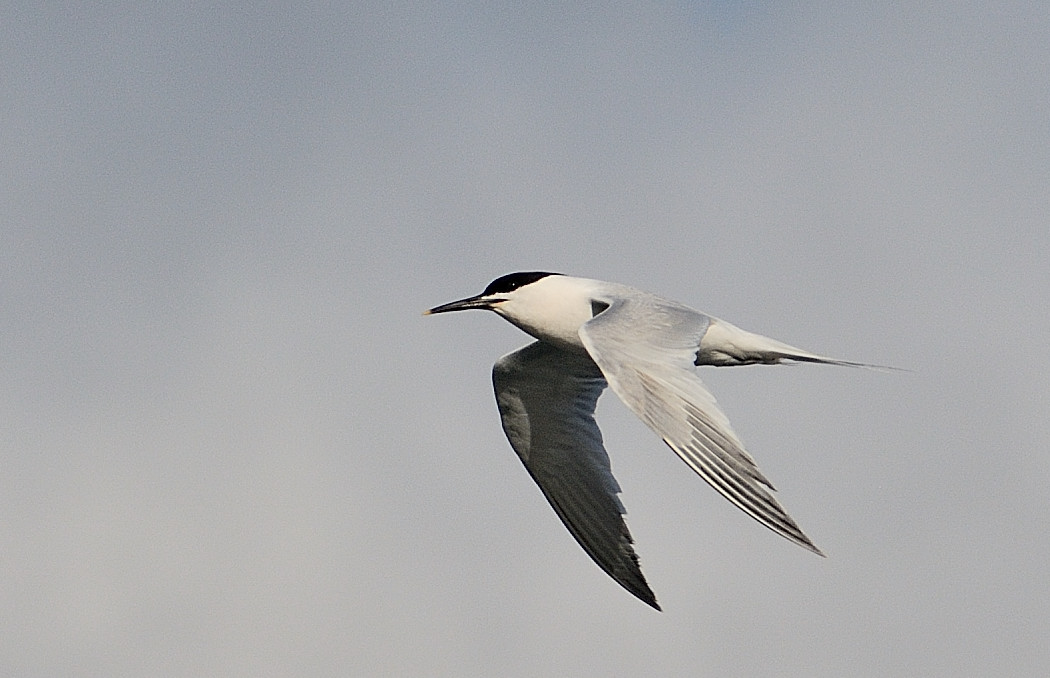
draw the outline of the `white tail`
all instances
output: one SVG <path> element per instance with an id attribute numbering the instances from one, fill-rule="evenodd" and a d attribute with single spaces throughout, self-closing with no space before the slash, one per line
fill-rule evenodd
<path id="1" fill-rule="evenodd" d="M 875 369 L 898 370 L 896 368 L 837 359 L 814 354 L 773 339 L 743 330 L 723 320 L 712 318 L 709 326 L 700 343 L 695 362 L 696 365 L 733 366 L 756 364 L 779 364 L 784 360 L 788 360 Z"/>

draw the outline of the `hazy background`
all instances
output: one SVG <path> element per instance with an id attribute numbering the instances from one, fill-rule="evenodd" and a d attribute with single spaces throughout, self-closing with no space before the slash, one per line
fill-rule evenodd
<path id="1" fill-rule="evenodd" d="M 1035 676 L 1050 673 L 1050 369 L 1050 12 L 1045 3 L 646 3 L 639 4 L 295 3 L 159 3 L 5 4 L 0 15 L 0 675 L 21 676 Z M 822 367 L 709 369 L 702 373 L 789 511 L 829 557 L 824 561 L 762 529 L 698 479 L 610 394 L 599 414 L 645 572 L 666 612 L 656 614 L 608 579 L 571 539 L 515 457 L 501 431 L 488 377 L 492 362 L 528 338 L 490 314 L 420 317 L 423 308 L 479 292 L 496 275 L 535 268 L 631 283 L 812 351 L 913 369 L 896 374 Z"/>

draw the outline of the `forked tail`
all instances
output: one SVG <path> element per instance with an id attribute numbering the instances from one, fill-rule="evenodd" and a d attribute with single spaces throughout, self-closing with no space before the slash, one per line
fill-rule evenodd
<path id="1" fill-rule="evenodd" d="M 785 360 L 882 370 L 900 370 L 900 368 L 836 359 L 812 353 L 770 338 L 743 330 L 725 321 L 713 318 L 700 343 L 695 360 L 695 365 L 732 366 L 759 364 L 779 364 Z"/>

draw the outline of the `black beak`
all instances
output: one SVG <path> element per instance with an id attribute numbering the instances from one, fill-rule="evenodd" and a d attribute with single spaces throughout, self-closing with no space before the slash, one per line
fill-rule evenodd
<path id="1" fill-rule="evenodd" d="M 473 309 L 490 310 L 501 300 L 481 295 L 467 298 L 440 305 L 424 311 L 424 315 L 428 315 L 447 312 Z"/>

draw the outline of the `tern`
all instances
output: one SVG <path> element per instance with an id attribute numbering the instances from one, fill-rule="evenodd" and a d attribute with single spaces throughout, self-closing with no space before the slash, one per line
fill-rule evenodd
<path id="1" fill-rule="evenodd" d="M 690 467 L 721 494 L 761 524 L 815 554 L 824 555 L 773 497 L 774 486 L 765 478 L 732 429 L 727 418 L 697 374 L 696 366 L 772 365 L 785 360 L 862 367 L 876 366 L 824 357 L 739 328 L 727 322 L 666 299 L 620 284 L 545 272 L 518 272 L 496 278 L 481 294 L 430 308 L 425 315 L 472 309 L 491 310 L 538 340 L 497 360 L 491 373 L 502 425 L 509 442 L 565 526 L 594 562 L 622 587 L 657 611 L 661 609 L 643 574 L 624 518 L 626 514 L 594 414 L 598 398 L 607 386 Z"/>

